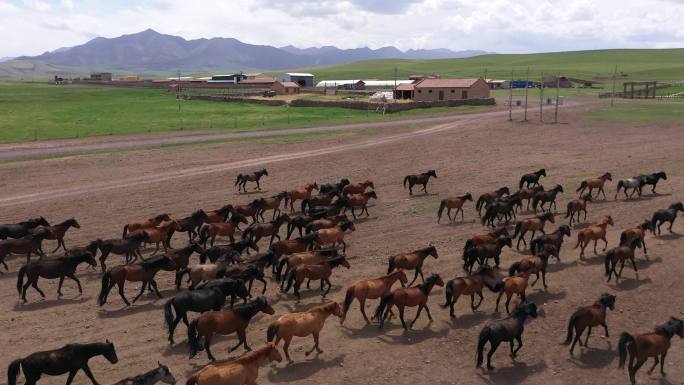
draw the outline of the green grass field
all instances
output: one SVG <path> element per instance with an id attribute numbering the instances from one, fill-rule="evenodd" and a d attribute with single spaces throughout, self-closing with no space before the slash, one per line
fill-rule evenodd
<path id="1" fill-rule="evenodd" d="M 76 85 L 57 86 L 37 83 L 0 82 L 0 143 L 51 139 L 153 132 L 204 129 L 231 131 L 272 130 L 310 126 L 372 121 L 393 120 L 428 114 L 447 114 L 481 110 L 489 107 L 468 107 L 423 109 L 382 116 L 371 112 L 338 108 L 295 108 L 236 103 L 226 103 L 195 100 L 177 102 L 173 95 L 164 90 L 103 87 Z"/>
<path id="2" fill-rule="evenodd" d="M 595 119 L 611 121 L 638 123 L 658 123 L 671 124 L 684 122 L 684 103 L 681 102 L 654 101 L 646 103 L 629 103 L 617 104 L 612 108 L 607 106 L 591 113 L 591 117 Z"/>

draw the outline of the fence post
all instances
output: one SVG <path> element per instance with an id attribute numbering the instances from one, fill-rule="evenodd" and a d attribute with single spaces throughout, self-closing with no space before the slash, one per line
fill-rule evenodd
<path id="1" fill-rule="evenodd" d="M 262 117 L 261 121 L 262 119 L 262 124 L 260 125 L 264 126 L 265 124 L 265 115 L 262 114 L 261 119 Z"/>
<path id="2" fill-rule="evenodd" d="M 234 128 L 237 129 L 238 127 L 238 119 L 236 115 L 234 118 Z"/>
<path id="3" fill-rule="evenodd" d="M 209 122 L 210 123 L 209 126 L 210 129 L 213 128 L 213 121 L 210 117 Z"/>
<path id="4" fill-rule="evenodd" d="M 181 118 L 180 121 L 180 130 L 182 131 L 184 127 L 183 126 L 183 118 Z"/>

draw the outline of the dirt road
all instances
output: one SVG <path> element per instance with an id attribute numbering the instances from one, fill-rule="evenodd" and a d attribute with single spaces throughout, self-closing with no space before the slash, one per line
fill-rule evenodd
<path id="1" fill-rule="evenodd" d="M 667 170 L 668 178 L 658 189 L 661 195 L 648 194 L 640 200 L 613 200 L 614 183 L 607 189 L 608 199 L 589 206 L 589 221 L 610 213 L 617 224 L 609 229 L 608 244 L 615 247 L 621 230 L 638 224 L 657 210 L 682 199 L 684 184 L 684 155 L 680 150 L 684 142 L 679 127 L 597 123 L 583 118 L 583 108 L 560 112 L 565 125 L 511 124 L 496 116 L 471 116 L 461 121 L 402 130 L 388 127 L 302 141 L 224 143 L 0 165 L 2 222 L 12 222 L 42 214 L 54 223 L 75 215 L 82 227 L 67 234 L 67 246 L 83 244 L 92 239 L 120 236 L 122 223 L 166 211 L 179 218 L 200 207 L 212 209 L 227 203 L 242 203 L 311 181 L 326 182 L 344 177 L 374 180 L 379 198 L 369 209 L 371 216 L 357 221 L 357 231 L 348 236 L 351 269 L 334 271 L 330 299 L 342 301 L 344 285 L 356 280 L 385 274 L 388 256 L 434 243 L 440 258 L 427 260 L 424 271 L 440 273 L 446 280 L 462 274 L 460 256 L 465 238 L 484 231 L 471 204 L 467 205 L 464 223 L 436 225 L 436 211 L 441 198 L 470 191 L 476 196 L 504 185 L 516 186 L 520 175 L 544 167 L 550 176 L 541 180 L 546 187 L 561 183 L 567 191 L 559 197 L 558 208 L 564 208 L 582 179 L 609 171 L 618 179 L 646 171 Z M 684 222 L 675 222 L 675 234 L 647 238 L 649 259 L 638 253 L 639 277 L 627 267 L 619 284 L 605 282 L 602 257 L 589 255 L 588 261 L 580 262 L 574 246 L 576 229 L 563 246 L 560 263 L 551 262 L 548 292 L 537 286 L 528 290 L 528 299 L 541 307 L 540 317 L 527 324 L 519 357 L 513 362 L 503 344 L 494 357 L 495 372 L 475 370 L 475 343 L 482 324 L 505 315 L 494 313 L 495 294 L 487 291 L 481 309 L 473 314 L 466 298 L 459 301 L 456 322 L 438 305 L 444 302 L 444 290 L 438 287 L 428 302 L 435 321 L 429 323 L 424 313 L 411 331 L 404 332 L 395 319 L 383 330 L 364 325 L 355 302 L 343 327 L 332 317 L 321 334 L 322 355 L 304 358 L 312 339 L 294 339 L 291 352 L 296 364 L 262 367 L 259 383 L 334 384 L 425 384 L 627 384 L 627 373 L 617 369 L 617 338 L 622 331 L 645 332 L 684 310 L 680 287 L 684 266 L 679 262 Z M 102 309 L 94 303 L 100 287 L 100 275 L 86 268 L 79 269 L 85 295 L 79 297 L 72 282 L 65 283 L 64 298 L 56 300 L 56 282 L 41 279 L 39 284 L 48 296 L 45 300 L 29 289 L 29 304 L 21 305 L 15 289 L 16 273 L 24 259 L 10 258 L 9 271 L 0 277 L 0 318 L 1 340 L 0 379 L 5 380 L 7 364 L 14 358 L 69 343 L 111 339 L 116 345 L 120 363 L 112 366 L 100 357 L 90 362 L 98 381 L 108 384 L 154 367 L 158 360 L 170 367 L 180 382 L 208 361 L 204 352 L 189 361 L 184 326 L 179 326 L 175 346 L 168 346 L 162 321 L 162 305 L 174 294 L 172 274 L 162 273 L 158 279 L 164 300 L 147 294 L 129 309 L 114 295 Z M 578 349 L 572 359 L 563 341 L 569 315 L 578 306 L 593 303 L 603 291 L 617 294 L 616 310 L 607 316 L 611 337 L 605 340 L 595 329 L 587 349 Z M 666 362 L 667 379 L 641 371 L 637 379 L 644 384 L 675 384 L 684 382 L 684 344 L 676 337 Z M 322 301 L 316 290 L 304 291 L 302 303 L 296 303 L 290 294 L 280 294 L 270 280 L 266 294 L 278 314 L 306 308 Z M 264 193 L 236 194 L 231 182 L 237 172 L 250 170 L 263 164 L 268 167 Z M 429 185 L 430 195 L 410 197 L 400 184 L 404 175 L 435 168 L 439 177 Z M 267 326 L 276 316 L 257 316 L 246 332 L 250 345 L 256 346 L 264 340 Z M 229 358 L 226 348 L 235 344 L 235 335 L 216 339 L 212 350 L 220 361 Z M 502 263 L 505 268 L 526 254 L 505 248 Z M 64 377 L 43 377 L 41 384 L 63 384 Z M 126 295 L 132 297 L 139 286 L 127 285 Z M 560 214 L 550 229 L 567 222 Z M 88 383 L 82 372 L 75 378 L 78 384 Z M 378 301 L 368 301 L 367 311 L 372 313 Z M 173 246 L 183 246 L 183 237 L 176 238 Z M 121 261 L 110 256 L 110 266 Z"/>

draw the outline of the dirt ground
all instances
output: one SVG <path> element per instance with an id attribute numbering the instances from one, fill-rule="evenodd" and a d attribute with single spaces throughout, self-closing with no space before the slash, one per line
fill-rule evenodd
<path id="1" fill-rule="evenodd" d="M 359 279 L 380 276 L 386 272 L 388 256 L 435 244 L 440 258 L 426 260 L 424 271 L 438 273 L 446 280 L 463 274 L 460 255 L 465 239 L 483 231 L 472 203 L 466 207 L 465 222 L 436 224 L 436 213 L 440 198 L 472 191 L 474 196 L 507 185 L 516 190 L 520 175 L 544 167 L 549 175 L 541 181 L 548 188 L 560 182 L 566 189 L 557 202 L 562 212 L 582 179 L 612 171 L 615 180 L 642 172 L 667 171 L 668 179 L 658 186 L 659 195 L 646 194 L 642 199 L 614 201 L 615 181 L 607 189 L 608 200 L 590 204 L 588 222 L 610 213 L 616 222 L 608 233 L 609 247 L 616 246 L 621 231 L 650 217 L 652 212 L 682 199 L 684 184 L 684 140 L 680 126 L 600 124 L 584 118 L 587 106 L 561 109 L 561 125 L 539 125 L 532 114 L 528 124 L 506 122 L 502 115 L 475 114 L 455 122 L 394 128 L 382 127 L 305 140 L 232 142 L 6 164 L 0 165 L 0 222 L 9 223 L 40 215 L 55 223 L 75 215 L 82 227 L 67 234 L 67 246 L 81 245 L 92 239 L 120 236 L 123 223 L 165 211 L 181 217 L 198 208 L 213 209 L 228 203 L 242 203 L 311 181 L 328 182 L 342 178 L 374 180 L 379 200 L 369 208 L 371 216 L 357 221 L 357 231 L 348 236 L 351 268 L 334 271 L 330 299 L 343 301 L 343 286 Z M 487 291 L 481 309 L 473 314 L 466 299 L 459 301 L 455 322 L 440 305 L 444 302 L 444 288 L 436 288 L 428 301 L 434 320 L 430 323 L 424 313 L 413 329 L 405 333 L 396 319 L 380 331 L 376 325 L 365 326 L 355 302 L 343 327 L 335 317 L 329 319 L 321 335 L 322 355 L 304 357 L 312 342 L 311 338 L 295 339 L 290 352 L 297 363 L 270 365 L 261 369 L 259 384 L 419 384 L 628 384 L 627 372 L 617 369 L 617 338 L 622 331 L 645 332 L 684 310 L 681 287 L 684 265 L 679 261 L 684 225 L 681 217 L 675 224 L 675 233 L 656 237 L 648 234 L 649 261 L 638 251 L 639 278 L 627 267 L 619 284 L 605 282 L 601 257 L 588 251 L 589 259 L 580 263 L 575 245 L 576 229 L 563 246 L 560 263 L 551 262 L 547 292 L 538 285 L 528 291 L 528 299 L 541 307 L 539 318 L 528 322 L 523 338 L 525 344 L 515 362 L 509 357 L 507 345 L 502 345 L 493 358 L 494 372 L 475 369 L 475 350 L 479 331 L 487 321 L 505 316 L 494 312 L 495 294 Z M 84 286 L 84 296 L 78 296 L 74 282 L 66 281 L 62 300 L 56 298 L 56 281 L 39 280 L 47 300 L 29 289 L 29 304 L 21 305 L 15 288 L 16 272 L 25 259 L 9 258 L 10 270 L 0 277 L 0 382 L 4 384 L 8 362 L 36 351 L 52 349 L 74 342 L 114 341 L 120 362 L 113 366 L 101 357 L 91 360 L 91 368 L 102 385 L 155 368 L 158 360 L 169 366 L 180 382 L 209 361 L 204 352 L 189 361 L 185 326 L 178 327 L 175 346 L 168 346 L 162 315 L 163 304 L 174 295 L 172 274 L 163 272 L 157 277 L 164 299 L 146 293 L 135 305 L 127 308 L 113 292 L 104 308 L 96 305 L 100 274 L 82 266 L 77 273 Z M 569 317 L 576 307 L 593 303 L 603 291 L 617 294 L 616 310 L 607 315 L 611 338 L 601 338 L 601 330 L 594 330 L 589 349 L 578 348 L 572 358 L 563 342 Z M 281 294 L 270 280 L 266 296 L 274 305 L 276 316 L 257 316 L 246 332 L 252 348 L 265 341 L 266 328 L 278 315 L 307 308 L 322 301 L 317 291 L 304 291 L 302 303 L 296 303 L 291 294 Z M 684 384 L 684 343 L 675 337 L 666 361 L 667 378 L 646 374 L 647 365 L 636 375 L 640 384 Z M 232 185 L 235 174 L 262 166 L 269 168 L 262 193 L 237 194 Z M 429 184 L 430 194 L 409 198 L 401 183 L 405 175 L 435 168 L 438 178 Z M 236 342 L 235 335 L 215 339 L 212 350 L 219 361 L 231 358 L 226 348 Z M 506 267 L 526 254 L 505 248 L 501 266 Z M 43 377 L 42 384 L 63 384 L 66 377 Z M 140 287 L 135 284 L 127 286 L 126 295 L 131 299 Z M 88 384 L 88 378 L 80 371 L 75 383 Z M 550 230 L 568 221 L 559 215 Z M 378 301 L 368 301 L 367 310 L 372 313 Z M 107 262 L 111 266 L 122 260 L 112 255 Z M 176 237 L 174 247 L 182 246 L 183 237 Z"/>

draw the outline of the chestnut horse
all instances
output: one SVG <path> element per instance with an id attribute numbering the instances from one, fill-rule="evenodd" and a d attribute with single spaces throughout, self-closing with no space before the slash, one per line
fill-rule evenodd
<path id="1" fill-rule="evenodd" d="M 315 264 L 303 264 L 298 266 L 291 270 L 287 279 L 287 285 L 283 292 L 289 291 L 290 287 L 293 287 L 294 293 L 298 300 L 302 298 L 301 297 L 299 290 L 305 279 L 312 280 L 320 280 L 320 290 L 324 291 L 324 286 L 327 282 L 328 287 L 322 295 L 324 297 L 328 294 L 332 286 L 330 279 L 333 269 L 340 266 L 343 266 L 349 269 L 350 265 L 344 256 L 340 256 Z"/>
<path id="2" fill-rule="evenodd" d="M 320 333 L 327 319 L 330 315 L 334 315 L 338 317 L 342 317 L 342 312 L 338 303 L 334 301 L 315 306 L 308 310 L 303 312 L 295 312 L 283 315 L 268 326 L 267 333 L 267 342 L 273 342 L 276 347 L 282 339 L 284 342 L 283 349 L 288 361 L 292 362 L 289 353 L 289 347 L 293 337 L 305 337 L 312 334 L 314 345 L 311 350 L 305 352 L 306 357 L 315 350 L 319 353 L 323 353 L 319 346 L 319 339 Z"/>
<path id="3" fill-rule="evenodd" d="M 251 350 L 247 343 L 246 336 L 246 330 L 252 318 L 260 312 L 271 315 L 275 313 L 273 309 L 268 303 L 266 298 L 262 296 L 251 302 L 228 310 L 218 311 L 211 311 L 203 313 L 196 319 L 190 322 L 188 329 L 188 343 L 190 350 L 190 358 L 195 356 L 202 349 L 206 350 L 208 358 L 212 361 L 216 361 L 210 349 L 211 342 L 214 334 L 227 335 L 237 332 L 239 343 L 228 350 L 231 352 L 243 345 L 246 350 Z"/>
<path id="4" fill-rule="evenodd" d="M 226 222 L 205 223 L 199 230 L 199 241 L 202 242 L 205 248 L 207 247 L 207 242 L 209 240 L 210 246 L 214 246 L 215 240 L 217 236 L 228 236 L 231 243 L 235 242 L 234 235 L 235 231 L 239 229 L 239 224 L 241 223 L 248 224 L 247 220 L 244 216 L 237 214 L 239 215 L 234 215 Z"/>
<path id="5" fill-rule="evenodd" d="M 418 185 L 422 185 L 422 191 L 424 191 L 426 195 L 428 194 L 427 187 L 430 177 L 438 178 L 435 170 L 427 170 L 429 171 L 416 175 L 408 175 L 405 177 L 403 183 L 405 189 L 408 186 L 410 196 L 413 195 L 412 190 L 413 186 Z"/>
<path id="6" fill-rule="evenodd" d="M 208 217 L 206 213 L 201 209 L 199 209 L 191 214 L 190 216 L 177 220 L 175 225 L 170 230 L 167 243 L 170 243 L 172 236 L 175 231 L 184 232 L 188 232 L 188 240 L 191 241 L 197 236 L 197 231 L 200 226 L 206 221 Z"/>
<path id="7" fill-rule="evenodd" d="M 219 209 L 209 211 L 205 211 L 207 217 L 204 221 L 204 223 L 217 223 L 226 222 L 230 214 L 231 205 L 225 205 Z"/>
<path id="8" fill-rule="evenodd" d="M 495 200 L 500 198 L 505 195 L 510 195 L 510 191 L 508 187 L 504 186 L 493 192 L 485 193 L 481 195 L 476 202 L 476 208 L 480 217 L 481 215 L 481 210 L 487 206 L 487 205 Z"/>
<path id="9" fill-rule="evenodd" d="M 437 223 L 440 223 L 442 215 L 444 208 L 447 208 L 447 215 L 450 222 L 453 222 L 460 210 L 462 217 L 462 222 L 464 219 L 463 206 L 466 201 L 472 201 L 473 199 L 471 193 L 467 193 L 461 196 L 446 198 L 440 201 L 440 206 L 438 212 L 438 219 Z M 452 209 L 456 209 L 453 220 L 450 214 Z"/>
<path id="10" fill-rule="evenodd" d="M 229 211 L 234 216 L 238 215 L 252 218 L 252 222 L 254 223 L 258 221 L 258 217 L 257 216 L 258 212 L 258 208 L 254 201 L 248 204 L 233 206 L 231 204 Z"/>
<path id="11" fill-rule="evenodd" d="M 637 247 L 641 248 L 641 239 L 635 238 L 627 245 L 615 247 L 607 251 L 605 259 L 605 272 L 608 277 L 607 282 L 610 282 L 612 276 L 614 273 L 617 282 L 621 276 L 623 270 L 627 259 L 631 261 L 633 267 L 638 280 L 638 271 L 634 258 L 635 250 Z M 617 264 L 621 264 L 620 270 L 616 271 Z"/>
<path id="12" fill-rule="evenodd" d="M 574 312 L 569 320 L 567 336 L 564 344 L 567 345 L 572 342 L 570 349 L 570 354 L 573 355 L 575 346 L 578 342 L 582 347 L 581 336 L 585 329 L 588 328 L 587 334 L 585 339 L 584 346 L 588 348 L 588 340 L 590 336 L 592 328 L 598 326 L 603 326 L 605 333 L 605 337 L 609 339 L 609 333 L 606 321 L 607 309 L 614 310 L 616 296 L 604 292 L 593 305 L 581 307 Z M 575 337 L 573 338 L 573 331 Z"/>
<path id="13" fill-rule="evenodd" d="M 458 299 L 462 295 L 469 295 L 471 299 L 471 308 L 473 312 L 479 308 L 483 300 L 482 290 L 485 286 L 493 292 L 497 292 L 501 290 L 503 284 L 496 274 L 491 266 L 487 265 L 481 265 L 474 274 L 464 277 L 458 277 L 447 282 L 445 290 L 446 302 L 442 307 L 450 306 L 450 318 L 456 318 L 455 311 L 455 305 Z M 475 293 L 480 297 L 479 303 L 475 306 Z"/>
<path id="14" fill-rule="evenodd" d="M 354 182 L 344 186 L 341 193 L 350 195 L 363 194 L 367 188 L 375 189 L 373 181 L 368 180 L 361 182 Z"/>
<path id="15" fill-rule="evenodd" d="M 252 173 L 241 173 L 237 175 L 236 180 L 234 185 L 238 190 L 239 193 L 241 189 L 246 193 L 247 192 L 246 187 L 247 182 L 255 182 L 256 184 L 255 190 L 261 190 L 260 183 L 260 179 L 264 176 L 269 176 L 267 171 L 264 167 L 264 169 L 259 170 Z"/>
<path id="16" fill-rule="evenodd" d="M 294 202 L 308 198 L 311 196 L 312 190 L 318 190 L 319 186 L 315 183 L 309 183 L 302 187 L 296 188 L 292 190 L 287 191 L 284 202 L 286 208 L 289 202 L 291 212 L 294 212 Z"/>
<path id="17" fill-rule="evenodd" d="M 510 343 L 511 355 L 514 359 L 518 352 L 522 347 L 522 335 L 527 317 L 537 318 L 537 308 L 535 304 L 531 303 L 524 303 L 518 305 L 510 316 L 506 318 L 494 321 L 484 326 L 479 335 L 478 342 L 476 367 L 481 367 L 483 362 L 483 350 L 488 341 L 490 344 L 490 350 L 487 355 L 487 370 L 493 370 L 494 368 L 491 364 L 491 358 L 494 353 L 502 342 L 508 341 Z M 514 340 L 518 341 L 518 347 L 514 349 Z"/>
<path id="18" fill-rule="evenodd" d="M 544 168 L 543 168 L 535 172 L 528 174 L 524 174 L 521 178 L 519 184 L 519 189 L 523 190 L 523 186 L 529 187 L 532 186 L 538 186 L 540 177 L 544 176 L 545 177 L 547 176 L 546 172 Z"/>
<path id="19" fill-rule="evenodd" d="M 539 254 L 525 257 L 511 265 L 509 269 L 509 276 L 513 276 L 517 274 L 515 273 L 528 272 L 536 275 L 536 279 L 530 286 L 534 286 L 539 279 L 541 274 L 543 285 L 545 289 L 548 287 L 546 281 L 546 271 L 548 264 L 548 260 L 551 255 L 557 255 L 556 247 L 550 244 L 545 244 Z"/>
<path id="20" fill-rule="evenodd" d="M 605 245 L 603 249 L 605 251 L 608 244 L 606 239 L 607 225 L 615 225 L 611 216 L 604 216 L 601 220 L 599 224 L 595 224 L 583 229 L 579 230 L 577 236 L 577 243 L 574 249 L 581 247 L 580 259 L 584 260 L 584 250 L 593 239 L 594 243 L 594 253 L 596 254 L 597 241 L 600 239 L 604 241 Z"/>
<path id="21" fill-rule="evenodd" d="M 413 307 L 418 306 L 417 314 L 409 326 L 412 328 L 424 308 L 426 310 L 429 320 L 432 321 L 432 317 L 427 304 L 430 293 L 434 286 L 444 286 L 444 282 L 438 274 L 431 274 L 423 283 L 413 287 L 405 288 L 399 288 L 384 295 L 383 296 L 373 318 L 377 319 L 380 323 L 379 327 L 382 328 L 391 311 L 392 307 L 395 306 L 399 309 L 399 317 L 404 329 L 408 330 L 404 317 L 405 307 Z"/>
<path id="22" fill-rule="evenodd" d="M 620 246 L 624 246 L 629 244 L 634 239 L 639 238 L 644 251 L 644 254 L 647 258 L 647 250 L 645 242 L 645 238 L 647 230 L 652 230 L 652 226 L 651 221 L 645 220 L 644 222 L 636 227 L 625 230 L 621 233 L 620 240 Z"/>
<path id="23" fill-rule="evenodd" d="M 282 357 L 273 343 L 268 343 L 250 352 L 245 354 L 233 360 L 227 362 L 216 364 L 210 364 L 192 374 L 187 381 L 185 385 L 235 385 L 256 384 L 259 367 L 271 362 L 282 362 Z"/>
<path id="24" fill-rule="evenodd" d="M 179 224 L 176 221 L 172 220 L 170 221 L 162 222 L 161 224 L 155 227 L 142 230 L 137 230 L 147 235 L 143 243 L 155 243 L 156 247 L 152 255 L 156 254 L 159 250 L 159 246 L 160 242 L 164 247 L 164 251 L 167 252 L 170 247 L 169 240 L 169 235 L 171 232 L 173 227 L 175 227 Z M 128 233 L 128 236 L 135 233 L 136 232 Z"/>
<path id="25" fill-rule="evenodd" d="M 406 275 L 403 270 L 399 269 L 387 275 L 372 279 L 360 280 L 353 283 L 347 287 L 343 308 L 343 314 L 340 320 L 340 324 L 343 324 L 350 306 L 355 298 L 359 301 L 361 313 L 367 325 L 371 323 L 365 312 L 365 301 L 369 299 L 376 299 L 381 298 L 386 294 L 390 292 L 392 287 L 396 281 L 400 281 L 403 287 L 408 281 Z"/>
<path id="26" fill-rule="evenodd" d="M 505 305 L 507 313 L 510 313 L 509 308 L 509 304 L 512 298 L 516 293 L 519 297 L 522 303 L 524 303 L 526 299 L 526 291 L 531 273 L 531 271 L 526 271 L 514 276 L 505 277 L 502 279 L 503 283 L 503 287 L 497 298 L 496 303 L 495 311 L 498 312 L 499 304 L 502 297 L 505 293 L 507 299 Z"/>
<path id="27" fill-rule="evenodd" d="M 154 217 L 142 220 L 134 221 L 124 225 L 122 238 L 126 238 L 127 234 L 132 231 L 141 230 L 158 226 L 162 222 L 171 220 L 170 216 L 166 213 L 162 213 Z"/>
<path id="28" fill-rule="evenodd" d="M 513 238 L 519 235 L 518 240 L 516 245 L 516 249 L 519 249 L 519 245 L 521 241 L 527 246 L 527 242 L 525 241 L 524 237 L 530 230 L 532 233 L 530 239 L 531 243 L 536 232 L 539 231 L 545 235 L 544 227 L 547 221 L 551 223 L 555 223 L 554 215 L 552 212 L 548 212 L 541 215 L 536 216 L 530 219 L 525 220 L 517 222 L 514 233 Z"/>
<path id="29" fill-rule="evenodd" d="M 281 203 L 287 198 L 287 192 L 283 191 L 276 195 L 268 198 L 259 198 L 253 201 L 253 205 L 256 206 L 259 213 L 259 217 L 261 218 L 262 222 L 265 221 L 263 214 L 268 210 L 272 210 L 273 212 L 272 220 L 274 220 L 277 215 L 281 213 L 280 207 Z"/>
<path id="30" fill-rule="evenodd" d="M 350 221 L 346 221 L 337 226 L 332 228 L 322 229 L 318 230 L 314 233 L 316 242 L 321 246 L 325 244 L 331 244 L 334 248 L 337 244 L 341 244 L 343 247 L 343 253 L 346 252 L 346 243 L 344 240 L 345 232 L 348 230 L 352 231 L 356 231 L 354 223 Z"/>
<path id="31" fill-rule="evenodd" d="M 279 281 L 281 277 L 288 277 L 291 270 L 300 265 L 305 264 L 319 263 L 332 258 L 336 258 L 338 255 L 338 249 L 324 249 L 322 250 L 314 250 L 289 254 L 279 260 L 276 272 L 276 280 Z M 284 288 L 285 280 L 281 281 L 281 289 Z"/>
<path id="32" fill-rule="evenodd" d="M 668 322 L 660 326 L 656 327 L 654 331 L 649 333 L 632 335 L 625 332 L 621 334 L 618 345 L 619 355 L 619 367 L 623 368 L 628 354 L 629 356 L 629 375 L 632 385 L 636 384 L 635 378 L 635 374 L 647 360 L 650 357 L 654 357 L 654 363 L 648 374 L 652 373 L 656 366 L 660 363 L 660 370 L 662 375 L 665 376 L 664 368 L 665 358 L 671 345 L 671 339 L 675 334 L 684 339 L 684 322 L 683 320 L 672 317 Z"/>
<path id="33" fill-rule="evenodd" d="M 128 307 L 130 303 L 124 295 L 124 286 L 126 281 L 137 282 L 142 282 L 140 293 L 133 299 L 134 304 L 141 296 L 149 284 L 159 298 L 163 298 L 158 289 L 154 278 L 158 271 L 165 267 L 174 264 L 169 257 L 161 256 L 137 264 L 116 266 L 109 269 L 103 274 L 101 290 L 98 296 L 98 303 L 100 307 L 106 303 L 108 295 L 112 288 L 117 285 L 120 296 Z"/>
<path id="34" fill-rule="evenodd" d="M 45 227 L 51 231 L 51 235 L 44 239 L 49 240 L 57 240 L 58 243 L 56 248 L 51 252 L 54 253 L 61 247 L 66 251 L 64 239 L 65 233 L 72 227 L 80 230 L 80 224 L 73 217 L 58 224 Z M 38 227 L 30 232 L 35 233 L 44 227 Z"/>
<path id="35" fill-rule="evenodd" d="M 349 221 L 349 220 L 346 214 L 340 214 L 325 219 L 321 219 L 313 220 L 305 226 L 307 235 L 308 234 L 315 231 L 322 229 L 331 228 L 336 226 L 342 222 Z"/>
<path id="36" fill-rule="evenodd" d="M 317 236 L 315 232 L 311 234 L 306 234 L 305 236 L 293 239 L 287 239 L 278 241 L 272 244 L 269 248 L 269 250 L 272 250 L 274 254 L 274 258 L 279 258 L 283 255 L 307 251 L 312 245 Z"/>
<path id="37" fill-rule="evenodd" d="M 584 220 L 586 220 L 587 214 L 587 210 L 586 210 L 588 203 L 593 201 L 592 195 L 587 193 L 580 198 L 579 199 L 568 202 L 566 214 L 565 218 L 569 218 L 569 225 L 572 226 L 575 214 L 577 214 L 577 220 L 574 222 L 579 222 L 581 213 L 584 212 Z"/>
<path id="38" fill-rule="evenodd" d="M 377 200 L 377 195 L 375 191 L 370 191 L 360 194 L 353 194 L 348 197 L 347 206 L 345 209 L 350 208 L 354 219 L 357 219 L 355 212 L 356 207 L 361 209 L 360 215 L 362 215 L 365 210 L 367 217 L 369 214 L 367 206 L 368 202 L 371 198 Z"/>
<path id="39" fill-rule="evenodd" d="M 415 271 L 414 278 L 409 284 L 409 286 L 415 282 L 419 274 L 424 282 L 424 277 L 422 271 L 422 266 L 425 260 L 429 256 L 433 256 L 436 260 L 439 257 L 435 246 L 430 245 L 412 252 L 395 255 L 388 258 L 388 267 L 387 274 L 389 274 L 396 269 L 413 270 Z"/>
<path id="40" fill-rule="evenodd" d="M 592 194 L 594 188 L 598 189 L 596 197 L 597 199 L 602 192 L 605 200 L 606 198 L 604 187 L 606 181 L 612 181 L 612 177 L 611 173 L 606 173 L 599 177 L 587 179 L 581 182 L 580 187 L 575 191 L 583 195 L 585 190 L 588 189 L 590 194 Z"/>

